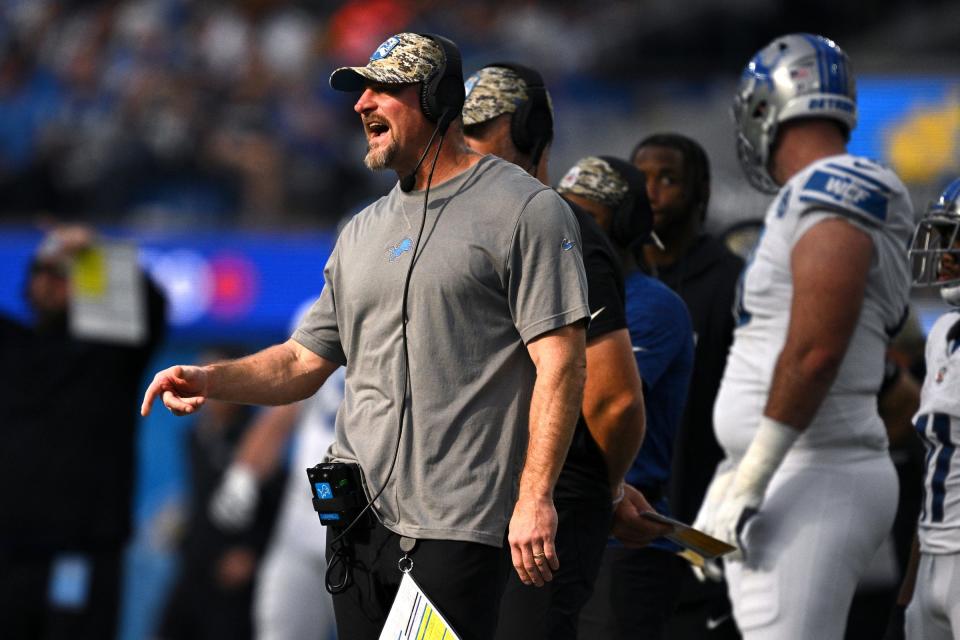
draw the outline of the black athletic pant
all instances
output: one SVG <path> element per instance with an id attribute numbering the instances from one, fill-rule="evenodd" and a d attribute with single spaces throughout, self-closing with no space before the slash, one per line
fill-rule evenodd
<path id="1" fill-rule="evenodd" d="M 687 567 L 682 575 L 680 585 L 680 595 L 674 614 L 668 622 L 664 637 L 673 640 L 740 640 L 741 636 L 733 618 L 732 607 L 727 594 L 726 582 L 701 581 L 696 578 L 691 568 Z"/>
<path id="2" fill-rule="evenodd" d="M 500 622 L 495 640 L 576 640 L 578 621 L 581 609 L 590 598 L 600 566 L 600 562 L 611 527 L 612 509 L 608 503 L 597 505 L 580 503 L 571 505 L 558 505 L 558 528 L 556 545 L 560 566 L 553 579 L 542 587 L 524 585 L 513 568 L 509 547 L 505 548 L 505 561 L 510 573 L 501 606 Z"/>
<path id="3" fill-rule="evenodd" d="M 676 606 L 683 572 L 688 570 L 686 561 L 674 553 L 656 548 L 628 549 L 620 547 L 610 547 L 605 550 L 593 597 L 581 614 L 580 637 L 586 640 L 596 638 L 609 638 L 615 640 L 655 640 L 668 637 L 664 634 L 666 625 Z"/>
<path id="4" fill-rule="evenodd" d="M 463 640 L 489 640 L 495 631 L 505 576 L 500 548 L 476 543 L 442 540 L 418 540 L 410 556 L 414 562 L 411 576 Z M 400 536 L 390 531 L 378 522 L 372 529 L 350 532 L 344 550 L 344 562 L 331 567 L 330 579 L 339 583 L 345 566 L 350 569 L 350 586 L 332 597 L 339 638 L 353 640 L 378 639 L 402 578 L 397 561 L 404 555 L 399 546 Z M 327 560 L 331 558 L 331 541 L 337 534 L 335 528 L 327 532 Z"/>
<path id="5" fill-rule="evenodd" d="M 249 582 L 236 586 L 226 587 L 218 583 L 214 566 L 203 566 L 201 575 L 198 567 L 186 567 L 170 593 L 160 621 L 159 630 L 154 637 L 166 640 L 215 640 L 248 640 L 253 637 L 253 583 Z"/>
<path id="6" fill-rule="evenodd" d="M 72 553 L 75 557 L 82 556 L 87 568 L 74 576 L 74 586 L 68 590 L 74 592 L 75 597 L 66 602 L 57 602 L 56 588 L 52 586 L 58 553 L 28 552 L 0 552 L 0 637 L 13 640 L 109 640 L 115 637 L 119 608 L 122 568 L 122 553 L 119 549 L 105 551 Z"/>

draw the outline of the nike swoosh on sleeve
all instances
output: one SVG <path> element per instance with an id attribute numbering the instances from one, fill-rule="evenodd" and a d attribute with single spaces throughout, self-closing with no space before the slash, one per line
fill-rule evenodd
<path id="1" fill-rule="evenodd" d="M 605 306 L 603 307 L 602 307 L 596 311 L 591 313 L 590 318 L 591 322 L 605 310 Z"/>
<path id="2" fill-rule="evenodd" d="M 710 618 L 709 616 L 706 620 L 706 628 L 711 631 L 716 629 L 732 616 L 728 613 L 715 618 Z"/>

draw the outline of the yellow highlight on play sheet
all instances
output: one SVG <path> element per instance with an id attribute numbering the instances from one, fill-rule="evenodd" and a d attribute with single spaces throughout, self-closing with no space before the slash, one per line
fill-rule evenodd
<path id="1" fill-rule="evenodd" d="M 105 252 L 100 248 L 95 247 L 86 249 L 80 252 L 75 261 L 72 269 L 74 294 L 86 297 L 101 297 L 106 294 L 108 278 Z"/>
<path id="2" fill-rule="evenodd" d="M 405 572 L 403 576 L 396 596 L 378 640 L 461 640 L 427 596 L 414 581 L 409 572 Z"/>
<path id="3" fill-rule="evenodd" d="M 417 636 L 417 640 L 444 640 L 448 632 L 448 625 L 438 616 L 434 615 L 434 609 L 428 605 L 423 615 Z"/>

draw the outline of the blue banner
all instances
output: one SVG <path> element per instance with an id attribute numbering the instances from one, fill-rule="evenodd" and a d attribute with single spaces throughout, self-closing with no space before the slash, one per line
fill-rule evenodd
<path id="1" fill-rule="evenodd" d="M 323 269 L 335 239 L 333 233 L 277 233 L 273 232 L 138 233 L 126 231 L 103 232 L 106 238 L 134 241 L 140 248 L 140 262 L 167 294 L 170 305 L 171 338 L 188 340 L 243 341 L 276 341 L 288 336 L 294 311 L 318 297 L 323 285 Z M 28 313 L 22 294 L 27 266 L 42 237 L 40 232 L 25 228 L 5 228 L 0 235 L 0 308 L 5 312 L 26 320 Z"/>

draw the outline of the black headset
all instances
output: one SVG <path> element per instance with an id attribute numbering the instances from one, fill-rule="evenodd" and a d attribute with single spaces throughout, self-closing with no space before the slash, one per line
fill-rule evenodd
<path id="1" fill-rule="evenodd" d="M 512 71 L 526 84 L 528 99 L 517 107 L 511 117 L 511 138 L 514 145 L 519 151 L 529 154 L 534 167 L 538 166 L 541 155 L 553 139 L 554 129 L 553 115 L 542 76 L 535 70 L 520 64 L 505 62 L 497 62 L 486 66 L 504 68 Z"/>
<path id="2" fill-rule="evenodd" d="M 461 113 L 465 97 L 464 81 L 462 71 L 461 55 L 456 44 L 443 36 L 427 33 L 419 34 L 434 41 L 443 51 L 443 60 L 440 66 L 434 69 L 430 76 L 421 83 L 421 93 L 420 98 L 421 108 L 427 120 L 437 123 L 441 134 L 445 133 L 451 122 Z"/>
<path id="3" fill-rule="evenodd" d="M 618 245 L 629 249 L 648 240 L 652 231 L 653 223 L 653 216 L 646 189 L 646 181 L 643 173 L 627 161 L 609 156 L 600 156 L 629 186 L 622 202 L 612 214 L 610 234 L 612 240 Z"/>

